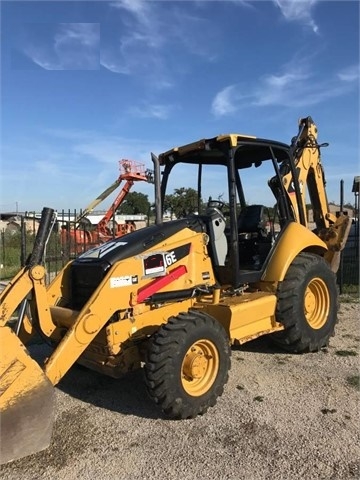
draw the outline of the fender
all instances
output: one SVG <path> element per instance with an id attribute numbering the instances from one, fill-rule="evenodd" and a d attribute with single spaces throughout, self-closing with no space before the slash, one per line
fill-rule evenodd
<path id="1" fill-rule="evenodd" d="M 291 221 L 279 237 L 278 241 L 274 247 L 267 265 L 265 269 L 261 280 L 267 282 L 277 282 L 283 280 L 290 265 L 294 259 L 300 252 L 305 251 L 316 253 L 322 256 L 328 251 L 326 244 L 314 233 L 302 225 Z"/>

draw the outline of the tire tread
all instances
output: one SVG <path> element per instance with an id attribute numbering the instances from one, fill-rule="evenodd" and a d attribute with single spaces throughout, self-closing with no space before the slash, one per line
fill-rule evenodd
<path id="1" fill-rule="evenodd" d="M 168 322 L 160 327 L 152 336 L 146 356 L 145 365 L 145 382 L 149 396 L 156 404 L 160 405 L 164 413 L 169 417 L 178 419 L 191 418 L 205 413 L 208 408 L 215 405 L 218 397 L 222 394 L 228 379 L 228 371 L 230 367 L 230 356 L 231 352 L 228 338 L 224 329 L 221 324 L 208 314 L 196 309 L 191 309 L 187 312 L 183 312 L 169 318 Z M 179 396 L 180 387 L 174 377 L 174 363 L 182 349 L 186 351 L 186 342 L 188 337 L 200 329 L 204 331 L 209 331 L 214 339 L 218 338 L 219 344 L 224 351 L 220 358 L 227 364 L 219 366 L 219 372 L 222 371 L 222 378 L 220 384 L 217 384 L 217 378 L 209 391 L 200 397 L 191 397 L 184 392 Z"/>

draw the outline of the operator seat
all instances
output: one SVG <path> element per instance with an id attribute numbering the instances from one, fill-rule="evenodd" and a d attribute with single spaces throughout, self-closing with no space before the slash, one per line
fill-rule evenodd
<path id="1" fill-rule="evenodd" d="M 226 221 L 224 216 L 219 209 L 214 207 L 209 207 L 206 212 L 206 218 L 207 230 L 209 237 L 209 245 L 213 262 L 215 266 L 224 266 L 228 248 L 227 239 L 225 233 Z"/>
<path id="2" fill-rule="evenodd" d="M 249 205 L 242 209 L 238 218 L 238 234 L 247 233 L 256 233 L 261 236 L 267 237 L 267 232 L 265 227 L 264 214 L 265 207 L 262 205 Z"/>
<path id="3" fill-rule="evenodd" d="M 242 209 L 238 218 L 238 233 L 239 247 L 240 265 L 246 265 L 246 268 L 260 270 L 271 248 L 271 235 L 269 235 L 266 229 L 266 223 L 264 218 L 265 206 L 256 204 L 254 205 L 249 205 Z"/>

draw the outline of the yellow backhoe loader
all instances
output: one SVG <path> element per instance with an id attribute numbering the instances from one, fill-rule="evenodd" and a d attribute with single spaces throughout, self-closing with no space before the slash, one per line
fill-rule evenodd
<path id="1" fill-rule="evenodd" d="M 75 362 L 115 378 L 142 366 L 148 393 L 168 417 L 180 419 L 194 417 L 215 404 L 227 381 L 230 362 L 231 345 L 244 343 L 264 334 L 290 352 L 317 351 L 326 345 L 333 334 L 337 317 L 338 293 L 335 274 L 350 226 L 349 218 L 341 212 L 333 216 L 329 211 L 316 127 L 311 117 L 299 120 L 299 130 L 291 145 L 245 135 L 231 134 L 205 139 L 152 156 L 155 179 L 156 223 L 91 249 L 66 265 L 50 284 L 46 285 L 42 258 L 47 236 L 53 220 L 53 211 L 45 207 L 33 251 L 26 265 L 2 292 L 0 311 L 0 380 L 1 464 L 46 448 L 51 440 L 54 396 L 53 389 Z M 174 175 L 196 181 L 199 202 L 195 213 L 167 222 L 163 222 L 163 209 L 167 186 Z M 52 345 L 52 352 L 42 366 L 31 358 L 26 346 L 35 332 Z M 276 217 L 270 217 L 264 204 L 250 203 L 254 198 L 258 201 L 267 190 L 275 205 Z M 305 209 L 306 191 L 310 197 L 314 214 L 314 229 L 309 226 Z M 221 199 L 202 203 L 203 194 L 212 183 Z M 15 312 L 19 312 L 15 327 L 8 325 Z"/>

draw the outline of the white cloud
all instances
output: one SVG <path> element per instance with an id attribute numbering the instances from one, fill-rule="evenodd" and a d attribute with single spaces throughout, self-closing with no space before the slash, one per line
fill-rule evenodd
<path id="1" fill-rule="evenodd" d="M 258 82 L 250 87 L 244 84 L 238 84 L 227 86 L 216 94 L 211 107 L 212 113 L 216 116 L 230 115 L 244 108 L 275 106 L 290 107 L 304 107 L 319 104 L 329 99 L 344 95 L 352 91 L 357 85 L 356 81 L 359 77 L 358 67 L 349 67 L 326 77 L 318 78 L 315 73 L 305 66 L 301 61 L 296 69 L 292 62 L 283 68 L 282 72 L 277 74 L 269 74 L 259 78 Z"/>
<path id="2" fill-rule="evenodd" d="M 25 55 L 37 65 L 46 70 L 63 70 L 62 66 L 57 62 L 52 59 L 47 50 L 41 47 L 36 47 L 29 45 L 25 50 Z"/>
<path id="3" fill-rule="evenodd" d="M 211 106 L 212 113 L 216 116 L 221 116 L 230 114 L 236 111 L 236 107 L 234 101 L 233 95 L 237 89 L 236 85 L 231 85 L 226 87 L 217 93 L 212 103 L 212 108 Z"/>
<path id="4" fill-rule="evenodd" d="M 103 67 L 115 73 L 130 75 L 145 79 L 148 86 L 159 89 L 172 87 L 182 75 L 189 70 L 189 55 L 199 57 L 206 62 L 213 62 L 216 57 L 216 47 L 218 43 L 214 41 L 217 31 L 209 26 L 208 20 L 202 16 L 194 15 L 189 8 L 184 9 L 179 2 L 163 1 L 119 0 L 108 5 L 122 14 L 114 13 L 114 18 L 119 19 L 119 28 L 115 31 L 102 38 L 101 53 L 101 63 Z M 193 1 L 188 3 L 193 7 Z"/>
<path id="5" fill-rule="evenodd" d="M 114 73 L 124 74 L 126 75 L 130 74 L 131 71 L 129 65 L 128 65 L 124 62 L 125 63 L 120 63 L 116 54 L 116 53 L 108 49 L 107 51 L 101 51 L 101 57 L 100 55 L 101 61 L 100 59 L 101 66 Z"/>
<path id="6" fill-rule="evenodd" d="M 146 13 L 148 13 L 148 2 L 147 2 L 143 0 L 116 0 L 118 1 L 111 2 L 110 5 L 111 7 L 124 9 L 127 10 L 142 19 L 146 16 Z"/>
<path id="7" fill-rule="evenodd" d="M 338 73 L 338 77 L 341 81 L 348 82 L 358 82 L 360 77 L 360 72 L 359 65 L 352 65 Z"/>
<path id="8" fill-rule="evenodd" d="M 55 41 L 54 48 L 57 50 L 61 50 L 62 45 L 71 44 L 74 42 L 87 47 L 98 46 L 99 42 L 99 24 L 95 23 L 63 23 L 59 25 L 59 30 L 55 36 Z"/>
<path id="9" fill-rule="evenodd" d="M 317 4 L 319 0 L 273 0 L 274 2 L 280 10 L 284 18 L 289 21 L 294 21 L 305 25 L 311 28 L 314 33 L 319 33 L 319 29 L 312 16 L 312 11 L 313 7 Z"/>
<path id="10" fill-rule="evenodd" d="M 121 15 L 114 11 L 114 18 L 118 20 L 119 28 L 108 31 L 102 38 L 101 43 L 100 62 L 103 67 L 114 73 L 134 76 L 146 80 L 147 86 L 156 87 L 157 89 L 168 88 L 172 82 L 165 66 L 162 48 L 165 40 L 161 25 L 161 18 L 157 11 L 156 2 L 144 2 L 140 0 L 123 0 L 110 3 L 110 7 L 122 12 Z"/>
<path id="11" fill-rule="evenodd" d="M 289 86 L 288 85 L 300 80 L 305 80 L 308 76 L 307 74 L 299 72 L 287 72 L 281 75 L 271 75 L 267 76 L 265 82 L 271 87 L 278 89 L 285 87 Z"/>
<path id="12" fill-rule="evenodd" d="M 252 103 L 259 106 L 276 105 L 290 105 L 298 100 L 294 97 L 298 97 L 301 92 L 301 101 L 305 103 L 308 101 L 309 88 L 307 80 L 309 79 L 310 74 L 300 68 L 297 70 L 287 71 L 278 75 L 267 75 L 259 80 L 259 85 L 256 86 L 252 93 Z M 310 87 L 316 89 L 315 84 Z"/>
<path id="13" fill-rule="evenodd" d="M 129 112 L 132 116 L 140 118 L 154 118 L 162 120 L 166 120 L 169 116 L 171 112 L 174 108 L 172 105 L 156 104 L 144 104 L 140 106 L 134 106 L 129 109 Z"/>
<path id="14" fill-rule="evenodd" d="M 51 38 L 37 37 L 32 38 L 26 46 L 22 47 L 25 55 L 37 65 L 47 70 L 93 70 L 99 68 L 100 25 L 97 23 L 62 23 L 55 25 L 55 30 Z M 37 24 L 32 24 L 34 30 Z"/>

